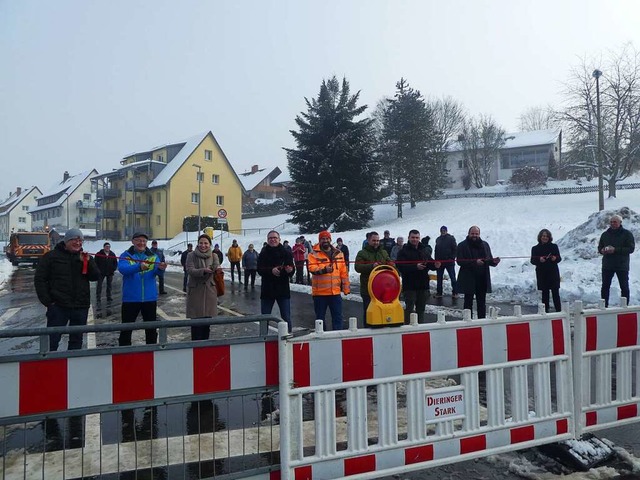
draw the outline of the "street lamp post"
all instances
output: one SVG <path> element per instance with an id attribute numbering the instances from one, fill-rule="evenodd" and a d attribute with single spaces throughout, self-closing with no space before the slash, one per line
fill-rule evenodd
<path id="1" fill-rule="evenodd" d="M 200 235 L 201 225 L 201 183 L 202 185 L 201 176 L 201 168 L 203 168 L 199 165 L 194 163 L 192 166 L 198 169 L 197 177 L 198 185 L 198 236 Z"/>
<path id="2" fill-rule="evenodd" d="M 601 70 L 595 69 L 592 74 L 596 81 L 596 104 L 597 112 L 596 110 L 597 124 L 597 153 L 598 175 L 598 195 L 599 211 L 604 210 L 603 174 L 602 167 L 602 130 L 600 97 L 599 80 L 602 74 Z"/>

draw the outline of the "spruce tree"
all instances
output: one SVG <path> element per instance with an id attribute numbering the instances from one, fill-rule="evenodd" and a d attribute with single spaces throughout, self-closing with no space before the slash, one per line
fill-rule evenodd
<path id="1" fill-rule="evenodd" d="M 326 229 L 333 231 L 343 231 L 367 227 L 373 216 L 372 205 L 376 199 L 379 180 L 377 165 L 373 161 L 373 136 L 372 121 L 368 119 L 355 120 L 366 110 L 366 105 L 357 106 L 359 94 L 350 95 L 349 83 L 344 78 L 341 85 L 335 76 L 328 80 L 323 80 L 317 99 L 306 100 L 307 110 L 296 117 L 297 131 L 291 131 L 296 143 L 296 149 L 286 149 L 289 169 L 292 180 L 292 222 L 300 226 L 301 232 L 316 232 Z"/>

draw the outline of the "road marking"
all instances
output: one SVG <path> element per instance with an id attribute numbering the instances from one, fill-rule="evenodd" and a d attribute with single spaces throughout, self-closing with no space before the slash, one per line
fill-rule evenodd
<path id="1" fill-rule="evenodd" d="M 171 316 L 167 314 L 167 313 L 158 306 L 156 307 L 157 315 L 158 316 L 166 320 L 173 321 L 182 320 L 186 320 L 186 317 L 182 316 Z"/>
<path id="2" fill-rule="evenodd" d="M 0 324 L 2 324 L 7 321 L 15 315 L 21 308 L 22 307 L 17 307 L 19 308 L 11 308 L 9 309 L 4 313 L 0 317 Z"/>

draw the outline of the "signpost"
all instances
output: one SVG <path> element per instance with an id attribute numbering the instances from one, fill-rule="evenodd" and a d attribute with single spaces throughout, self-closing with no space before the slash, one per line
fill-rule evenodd
<path id="1" fill-rule="evenodd" d="M 228 224 L 227 223 L 227 218 L 226 220 L 227 215 L 227 211 L 225 209 L 221 208 L 217 211 L 218 217 L 218 225 Z M 220 239 L 220 247 L 222 250 L 222 240 L 223 236 L 222 233 L 224 232 L 221 232 Z"/>

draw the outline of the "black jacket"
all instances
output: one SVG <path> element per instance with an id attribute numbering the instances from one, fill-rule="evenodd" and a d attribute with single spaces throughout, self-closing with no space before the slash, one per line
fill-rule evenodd
<path id="1" fill-rule="evenodd" d="M 558 246 L 551 242 L 539 243 L 531 248 L 531 263 L 536 266 L 536 277 L 538 290 L 543 290 L 556 289 L 560 287 L 560 276 L 558 264 L 561 260 Z M 545 258 L 545 262 L 541 262 L 541 257 L 549 257 L 552 256 L 557 257 L 555 262 L 549 258 Z"/>
<path id="2" fill-rule="evenodd" d="M 118 259 L 113 251 L 109 251 L 108 255 L 102 248 L 95 256 L 95 261 L 103 277 L 104 276 L 112 276 L 117 269 L 118 263 Z"/>
<path id="3" fill-rule="evenodd" d="M 39 262 L 35 273 L 34 284 L 38 298 L 42 304 L 48 307 L 53 304 L 69 308 L 90 308 L 90 281 L 95 281 L 99 279 L 101 274 L 95 261 L 91 256 L 87 256 L 87 273 L 83 275 L 83 261 L 81 253 L 71 253 L 66 250 L 64 242 L 59 242 L 53 250 L 43 256 Z"/>
<path id="4" fill-rule="evenodd" d="M 447 233 L 448 234 L 437 236 L 435 243 L 435 260 L 454 260 L 456 256 L 457 243 L 456 242 L 455 237 Z"/>
<path id="5" fill-rule="evenodd" d="M 291 253 L 287 251 L 283 245 L 279 245 L 275 247 L 267 246 L 263 247 L 258 257 L 258 274 L 262 277 L 261 294 L 260 299 L 290 298 L 290 293 L 289 280 L 295 269 L 289 274 L 284 271 L 284 267 L 288 265 L 294 267 L 293 257 Z M 275 276 L 271 270 L 275 267 L 283 267 L 282 271 L 280 276 Z"/>
<path id="6" fill-rule="evenodd" d="M 615 252 L 612 254 L 603 254 L 602 265 L 602 270 L 610 270 L 629 271 L 630 258 L 629 255 L 635 251 L 635 242 L 633 234 L 621 226 L 617 229 L 610 228 L 603 232 L 600 238 L 598 246 L 598 252 L 601 252 L 604 247 L 609 246 L 615 247 Z"/>
<path id="7" fill-rule="evenodd" d="M 486 293 L 491 293 L 492 289 L 491 287 L 490 268 L 496 266 L 488 243 L 480 239 L 478 244 L 472 244 L 468 237 L 458 245 L 456 253 L 457 262 L 460 267 L 458 278 L 458 287 L 460 291 L 466 294 L 474 292 L 478 282 L 482 282 L 486 288 Z M 476 264 L 478 259 L 483 259 L 484 263 L 481 265 Z"/>
<path id="8" fill-rule="evenodd" d="M 406 243 L 398 253 L 396 263 L 396 268 L 400 271 L 402 278 L 403 291 L 412 290 L 426 290 L 428 285 L 429 279 L 428 271 L 435 269 L 433 260 L 427 250 L 422 243 L 418 243 L 417 247 L 413 247 L 410 243 Z M 418 263 L 426 263 L 427 268 L 420 270 L 418 268 Z"/>
<path id="9" fill-rule="evenodd" d="M 380 246 L 386 250 L 389 256 L 393 247 L 396 243 L 394 239 L 392 237 L 386 238 L 384 238 L 384 237 L 380 239 Z"/>
<path id="10" fill-rule="evenodd" d="M 188 251 L 190 250 L 185 250 L 185 251 L 181 253 L 181 256 L 180 261 L 184 271 L 186 272 L 186 262 L 188 254 L 190 253 L 194 250 Z"/>

